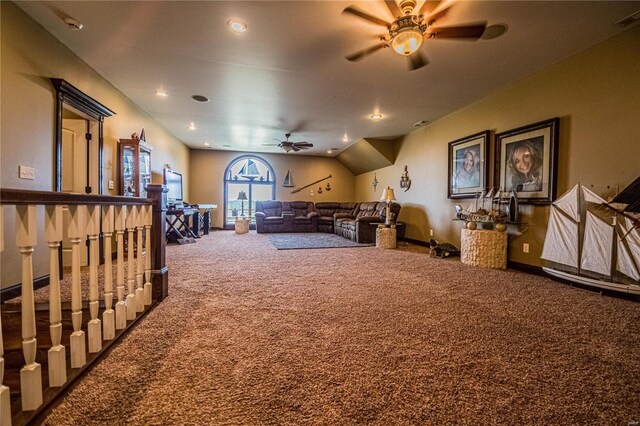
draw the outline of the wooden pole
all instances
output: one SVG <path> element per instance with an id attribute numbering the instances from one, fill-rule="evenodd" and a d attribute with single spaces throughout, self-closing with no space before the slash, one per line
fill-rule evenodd
<path id="1" fill-rule="evenodd" d="M 22 335 L 22 343 L 25 366 L 20 370 L 22 411 L 31 411 L 36 409 L 43 403 L 41 365 L 35 362 L 37 346 L 33 281 L 32 255 L 37 241 L 36 230 L 37 230 L 36 219 L 37 210 L 35 205 L 17 205 L 16 210 L 16 244 L 22 256 L 22 305 L 21 309 Z"/>
<path id="2" fill-rule="evenodd" d="M 104 340 L 112 340 L 115 336 L 115 313 L 112 308 L 113 304 L 112 248 L 112 238 L 115 224 L 114 207 L 110 205 L 102 207 L 102 227 L 104 236 L 103 238 L 105 262 L 104 271 L 104 289 L 105 309 L 102 320 L 103 326 L 103 336 Z"/>
<path id="3" fill-rule="evenodd" d="M 90 320 L 88 324 L 88 349 L 89 353 L 96 353 L 100 351 L 102 347 L 102 325 L 101 321 L 98 317 L 99 305 L 98 297 L 99 293 L 98 288 L 98 269 L 99 263 L 98 236 L 100 229 L 100 213 L 101 209 L 99 205 L 87 205 L 88 216 L 87 227 L 89 242 L 90 257 L 89 274 L 89 300 Z"/>
<path id="4" fill-rule="evenodd" d="M 126 214 L 127 210 L 125 206 L 115 206 L 115 228 L 117 236 L 117 272 L 116 277 L 118 302 L 116 304 L 116 329 L 125 329 L 127 320 L 126 315 L 125 293 L 124 276 L 124 231 L 126 227 Z"/>
<path id="5" fill-rule="evenodd" d="M 48 361 L 49 383 L 49 387 L 58 387 L 63 385 L 67 381 L 66 360 L 66 349 L 61 343 L 62 333 L 61 298 L 60 293 L 59 270 L 59 249 L 60 243 L 63 237 L 62 220 L 62 205 L 47 205 L 45 208 L 45 231 L 50 253 L 49 298 L 49 307 L 50 333 L 52 345 L 48 352 Z"/>
<path id="6" fill-rule="evenodd" d="M 147 186 L 147 196 L 153 200 L 152 217 L 152 247 L 151 251 L 152 257 L 151 261 L 152 289 L 152 298 L 157 301 L 161 301 L 168 297 L 168 269 L 165 263 L 166 235 L 166 194 L 168 191 L 163 185 L 151 184 Z"/>
<path id="7" fill-rule="evenodd" d="M 0 317 L 0 426 L 11 426 L 11 415 L 10 392 L 9 387 L 3 385 L 4 374 L 3 341 L 1 319 L 1 314 Z M 0 204 L 0 253 L 2 253 L 4 249 L 4 235 L 3 231 L 4 227 L 3 214 L 3 208 Z"/>

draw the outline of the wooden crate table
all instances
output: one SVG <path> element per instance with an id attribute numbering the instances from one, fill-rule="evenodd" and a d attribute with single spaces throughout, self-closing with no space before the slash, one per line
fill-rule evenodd
<path id="1" fill-rule="evenodd" d="M 506 232 L 499 232 L 495 230 L 479 230 L 461 229 L 461 261 L 466 264 L 476 266 L 500 269 L 506 269 L 507 261 L 508 236 Z"/>
<path id="2" fill-rule="evenodd" d="M 395 226 L 391 227 L 387 227 L 381 224 L 376 230 L 376 247 L 383 249 L 396 249 L 396 230 Z"/>
<path id="3" fill-rule="evenodd" d="M 238 234 L 244 234 L 249 232 L 250 219 L 246 218 L 236 218 L 235 221 L 235 233 Z"/>

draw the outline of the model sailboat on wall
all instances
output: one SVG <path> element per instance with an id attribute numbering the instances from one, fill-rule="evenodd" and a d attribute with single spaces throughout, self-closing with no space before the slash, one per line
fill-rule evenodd
<path id="1" fill-rule="evenodd" d="M 541 257 L 550 263 L 542 269 L 551 275 L 586 285 L 633 294 L 640 294 L 640 221 L 636 215 L 640 210 L 640 177 L 609 203 L 585 186 L 578 184 L 559 198 L 552 204 L 547 232 Z M 619 208 L 620 203 L 627 207 Z"/>

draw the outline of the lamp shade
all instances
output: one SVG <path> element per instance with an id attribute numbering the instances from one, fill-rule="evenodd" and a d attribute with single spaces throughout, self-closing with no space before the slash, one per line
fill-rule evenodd
<path id="1" fill-rule="evenodd" d="M 387 187 L 383 192 L 380 201 L 384 201 L 388 202 L 395 201 L 396 199 L 394 192 L 394 191 L 391 187 Z"/>
<path id="2" fill-rule="evenodd" d="M 248 199 L 246 194 L 245 191 L 240 191 L 238 195 L 237 201 L 238 200 L 246 200 Z"/>

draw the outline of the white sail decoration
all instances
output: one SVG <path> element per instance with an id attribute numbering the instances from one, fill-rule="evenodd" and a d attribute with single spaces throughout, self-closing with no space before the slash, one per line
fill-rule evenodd
<path id="1" fill-rule="evenodd" d="M 589 211 L 587 211 L 585 226 L 581 263 L 581 269 L 590 271 L 609 276 L 611 275 L 611 252 L 613 241 L 613 227 Z"/>
<path id="2" fill-rule="evenodd" d="M 599 204 L 605 203 L 606 201 L 595 193 L 586 187 L 582 185 L 582 190 L 583 198 L 585 202 L 589 202 Z"/>
<path id="3" fill-rule="evenodd" d="M 630 220 L 626 217 L 626 226 L 622 223 L 620 223 L 620 228 L 624 237 L 626 235 L 624 241 L 620 239 L 620 236 L 617 237 L 617 248 L 618 256 L 616 266 L 617 270 L 627 276 L 637 281 L 640 281 L 640 273 L 637 268 L 640 264 L 640 240 L 637 228 L 630 231 L 632 225 Z"/>
<path id="4" fill-rule="evenodd" d="M 573 188 L 556 200 L 553 204 L 569 216 L 576 222 L 580 222 L 580 218 L 578 202 L 578 189 L 579 185 L 575 185 Z"/>
<path id="5" fill-rule="evenodd" d="M 551 213 L 543 248 L 541 258 L 561 264 L 578 268 L 578 224 L 568 217 L 559 211 L 554 202 L 551 207 Z"/>
<path id="6" fill-rule="evenodd" d="M 637 268 L 634 263 L 632 258 L 628 250 L 618 236 L 617 238 L 617 245 L 618 255 L 616 269 L 620 272 L 629 277 L 637 281 L 640 281 L 640 275 Z"/>

